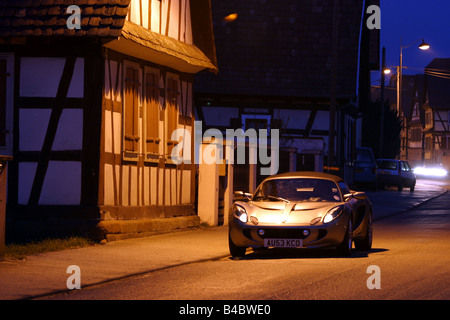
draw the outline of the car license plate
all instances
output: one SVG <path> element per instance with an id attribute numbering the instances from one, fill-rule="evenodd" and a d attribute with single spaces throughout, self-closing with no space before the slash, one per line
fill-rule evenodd
<path id="1" fill-rule="evenodd" d="M 389 171 L 381 171 L 381 174 L 391 174 L 391 172 Z"/>
<path id="2" fill-rule="evenodd" d="M 267 247 L 288 248 L 298 248 L 303 247 L 303 240 L 301 239 L 274 239 L 268 238 L 270 239 L 264 239 L 264 246 Z"/>

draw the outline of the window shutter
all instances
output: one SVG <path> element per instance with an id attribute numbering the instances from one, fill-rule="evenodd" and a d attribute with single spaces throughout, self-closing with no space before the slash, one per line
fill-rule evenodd
<path id="1" fill-rule="evenodd" d="M 138 121 L 139 95 L 138 97 L 139 89 L 139 75 L 138 70 L 131 67 L 126 67 L 125 90 L 125 124 L 124 128 L 125 138 L 125 152 L 138 152 L 139 135 L 138 132 Z"/>
<path id="2" fill-rule="evenodd" d="M 167 129 L 168 127 L 167 136 L 167 142 L 168 148 L 167 153 L 170 155 L 174 146 L 179 142 L 177 141 L 172 141 L 171 136 L 173 132 L 177 128 L 178 116 L 177 112 L 178 106 L 178 97 L 179 93 L 178 88 L 178 81 L 172 78 L 168 78 L 167 95 L 167 106 L 168 110 Z"/>
<path id="3" fill-rule="evenodd" d="M 145 85 L 146 93 L 146 130 L 147 134 L 145 143 L 147 152 L 155 154 L 159 153 L 159 141 L 160 143 L 159 134 L 159 90 L 158 75 L 151 73 L 146 73 L 146 81 Z"/>

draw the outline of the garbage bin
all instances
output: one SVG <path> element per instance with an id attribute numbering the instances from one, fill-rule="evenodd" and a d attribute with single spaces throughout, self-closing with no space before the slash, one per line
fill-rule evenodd
<path id="1" fill-rule="evenodd" d="M 13 160 L 11 156 L 0 155 L 0 261 L 4 260 L 5 248 L 5 235 L 6 213 L 6 201 L 7 179 L 7 162 Z"/>

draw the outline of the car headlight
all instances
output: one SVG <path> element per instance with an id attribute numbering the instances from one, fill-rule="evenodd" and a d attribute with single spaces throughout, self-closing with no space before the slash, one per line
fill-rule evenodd
<path id="1" fill-rule="evenodd" d="M 323 223 L 328 223 L 336 219 L 343 211 L 343 206 L 337 206 L 328 211 L 323 220 Z"/>
<path id="2" fill-rule="evenodd" d="M 233 210 L 233 215 L 241 221 L 241 222 L 246 223 L 248 220 L 248 216 L 246 212 L 245 208 L 242 207 L 242 206 L 234 204 L 233 207 L 232 212 Z"/>

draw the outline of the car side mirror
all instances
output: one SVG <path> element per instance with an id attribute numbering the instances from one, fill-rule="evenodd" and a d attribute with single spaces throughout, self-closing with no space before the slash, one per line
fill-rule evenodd
<path id="1" fill-rule="evenodd" d="M 344 201 L 345 202 L 349 200 L 349 199 L 353 197 L 353 194 L 352 193 L 348 193 L 343 195 Z"/>
<path id="2" fill-rule="evenodd" d="M 246 193 L 242 191 L 235 191 L 234 194 L 235 200 L 244 200 L 246 201 L 251 199 L 252 198 L 252 194 L 250 193 Z"/>
<path id="3" fill-rule="evenodd" d="M 344 194 L 343 197 L 345 202 L 352 198 L 355 198 L 359 200 L 362 200 L 366 198 L 366 196 L 365 192 L 350 191 L 352 192 L 350 193 Z"/>
<path id="4" fill-rule="evenodd" d="M 366 196 L 365 192 L 355 192 L 353 193 L 353 197 L 354 197 L 359 200 L 362 200 L 366 198 Z"/>

